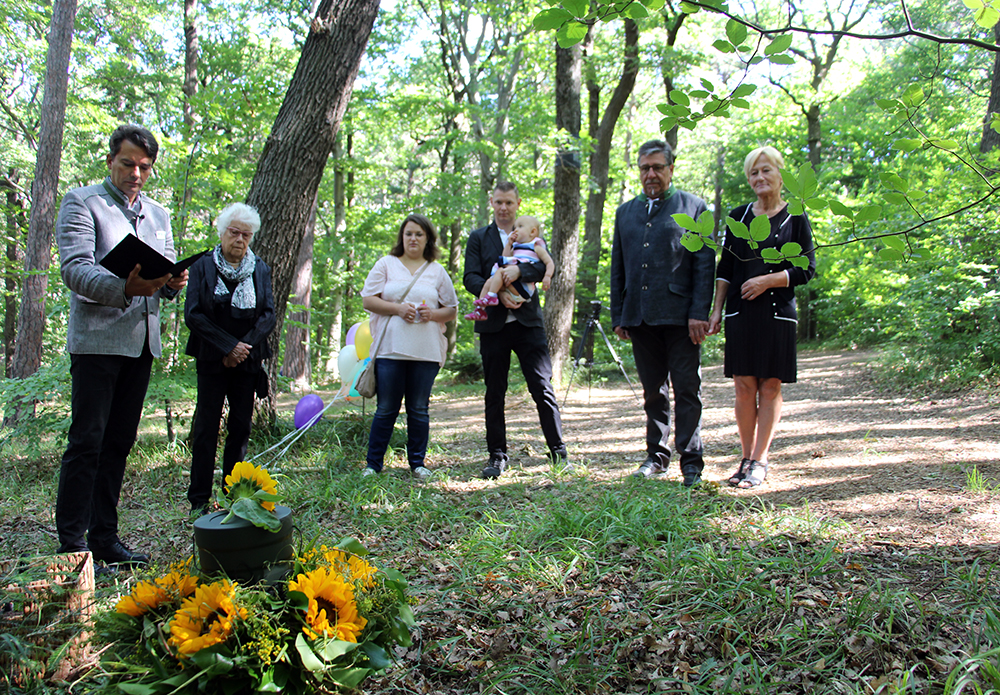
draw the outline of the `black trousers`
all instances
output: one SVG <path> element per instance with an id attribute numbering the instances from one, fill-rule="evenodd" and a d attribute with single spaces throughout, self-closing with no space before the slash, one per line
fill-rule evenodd
<path id="1" fill-rule="evenodd" d="M 192 431 L 192 453 L 191 472 L 188 499 L 194 510 L 204 506 L 211 500 L 220 422 L 224 401 L 228 399 L 227 435 L 223 453 L 223 481 L 232 471 L 236 463 L 245 459 L 251 430 L 257 373 L 223 367 L 220 372 L 199 366 L 197 377 L 197 402 Z"/>
<path id="2" fill-rule="evenodd" d="M 71 354 L 72 393 L 71 398 L 72 420 L 68 436 L 68 446 L 62 458 L 56 505 L 56 521 L 61 553 L 86 549 L 87 545 L 99 547 L 110 545 L 118 538 L 118 506 L 127 457 L 135 442 L 149 380 L 153 358 L 147 344 L 137 358 L 113 355 Z"/>
<path id="3" fill-rule="evenodd" d="M 510 321 L 498 332 L 480 334 L 480 351 L 483 364 L 486 389 L 485 408 L 487 447 L 490 454 L 506 454 L 507 444 L 504 407 L 512 352 L 517 355 L 530 394 L 535 402 L 541 427 L 550 452 L 563 455 L 566 451 L 562 436 L 562 425 L 555 392 L 551 384 L 552 368 L 545 334 L 543 327 L 526 327 L 516 321 Z"/>
<path id="4" fill-rule="evenodd" d="M 646 447 L 648 457 L 658 458 L 665 468 L 671 456 L 669 441 L 671 431 L 669 393 L 672 385 L 675 401 L 675 433 L 674 442 L 679 455 L 682 472 L 701 472 L 704 468 L 703 445 L 700 433 L 702 416 L 700 346 L 691 342 L 687 326 L 651 326 L 644 323 L 637 327 L 629 327 L 635 362 L 644 393 L 644 408 L 647 419 Z"/>

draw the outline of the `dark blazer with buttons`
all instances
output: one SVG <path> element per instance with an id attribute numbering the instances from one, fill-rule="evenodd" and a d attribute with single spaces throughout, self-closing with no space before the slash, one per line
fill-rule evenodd
<path id="1" fill-rule="evenodd" d="M 494 220 L 489 226 L 477 229 L 470 233 L 466 246 L 463 282 L 465 289 L 478 298 L 493 266 L 503 251 L 498 228 Z M 476 333 L 495 333 L 503 329 L 507 321 L 508 314 L 512 312 L 519 323 L 529 327 L 538 327 L 543 325 L 543 321 L 538 298 L 539 294 L 536 290 L 530 299 L 514 310 L 509 310 L 501 304 L 487 308 L 488 319 L 484 321 L 476 321 L 474 329 Z M 518 265 L 523 282 L 540 282 L 544 276 L 545 264 L 539 261 L 532 263 L 522 263 Z"/>
<path id="2" fill-rule="evenodd" d="M 769 273 L 787 272 L 789 286 L 770 288 L 752 302 L 769 302 L 771 306 L 770 312 L 773 318 L 797 322 L 797 317 L 794 288 L 810 281 L 815 274 L 815 257 L 810 223 L 806 214 L 791 216 L 786 207 L 769 220 L 772 232 L 767 239 L 759 243 L 756 250 L 751 249 L 747 240 L 730 233 L 725 234 L 723 244 L 724 248 L 717 269 L 717 278 L 729 282 L 726 303 L 726 316 L 732 316 L 739 313 L 749 300 L 744 300 L 741 295 L 741 288 L 744 282 L 750 278 Z M 807 268 L 795 267 L 787 259 L 777 264 L 763 262 L 760 257 L 762 248 L 780 248 L 787 242 L 796 242 L 801 246 L 808 260 Z M 755 216 L 750 203 L 732 210 L 728 216 L 749 226 Z"/>
<path id="3" fill-rule="evenodd" d="M 670 186 L 666 200 L 661 199 L 651 215 L 647 212 L 649 200 L 644 193 L 621 205 L 616 212 L 612 251 L 611 280 L 611 314 L 613 326 L 633 327 L 641 324 L 687 326 L 689 319 L 708 321 L 713 293 L 715 254 L 707 245 L 694 254 L 681 245 L 680 239 L 684 231 L 673 219 L 672 214 L 683 213 L 696 219 L 708 208 L 702 199 Z"/>

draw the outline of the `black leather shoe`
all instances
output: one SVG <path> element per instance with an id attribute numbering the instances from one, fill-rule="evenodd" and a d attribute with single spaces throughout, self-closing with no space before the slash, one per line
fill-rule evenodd
<path id="1" fill-rule="evenodd" d="M 106 546 L 99 546 L 93 545 L 90 549 L 93 555 L 94 560 L 103 562 L 109 565 L 148 565 L 150 561 L 149 555 L 132 551 L 124 545 L 120 539 L 116 539 L 114 542 Z"/>
<path id="2" fill-rule="evenodd" d="M 689 488 L 698 485 L 702 480 L 700 472 L 691 470 L 683 472 L 683 486 Z"/>
<path id="3" fill-rule="evenodd" d="M 509 460 L 506 454 L 491 454 L 489 462 L 482 470 L 482 477 L 485 479 L 496 479 L 508 468 Z"/>

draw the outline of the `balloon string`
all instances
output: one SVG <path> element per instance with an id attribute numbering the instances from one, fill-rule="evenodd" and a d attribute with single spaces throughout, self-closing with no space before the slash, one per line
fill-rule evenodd
<path id="1" fill-rule="evenodd" d="M 339 392 L 335 394 L 332 400 L 300 427 L 295 429 L 267 449 L 253 457 L 246 458 L 249 462 L 261 458 L 284 445 L 284 448 L 267 462 L 259 465 L 267 469 L 287 453 L 294 444 L 312 425 L 316 423 L 333 404 L 339 400 L 346 398 L 355 381 L 352 377 L 351 386 L 346 389 L 342 386 Z M 369 347 L 371 338 L 369 320 L 356 324 L 349 329 L 345 347 L 354 346 L 356 351 L 356 343 L 357 333 L 363 330 L 367 333 L 367 339 Z M 356 363 L 354 371 L 356 378 L 358 369 L 365 364 L 364 358 Z M 341 392 L 346 392 L 343 396 Z"/>
<path id="2" fill-rule="evenodd" d="M 310 427 L 321 419 L 325 412 L 331 408 L 337 401 L 346 398 L 338 392 L 331 400 L 330 403 L 326 405 L 299 428 L 293 430 L 272 446 L 253 457 L 246 459 L 251 462 L 263 457 L 267 454 L 285 445 L 283 450 L 272 457 L 268 462 L 259 464 L 263 468 L 271 471 L 271 465 L 285 455 L 299 438 L 301 438 Z"/>

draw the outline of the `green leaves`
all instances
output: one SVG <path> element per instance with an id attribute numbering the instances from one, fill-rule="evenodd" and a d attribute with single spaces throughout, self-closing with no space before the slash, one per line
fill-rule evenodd
<path id="1" fill-rule="evenodd" d="M 962 0 L 966 6 L 974 11 L 974 22 L 981 27 L 988 29 L 992 28 L 1000 19 L 1000 12 L 993 4 L 993 0 Z"/>
<path id="2" fill-rule="evenodd" d="M 544 31 L 558 29 L 565 23 L 574 18 L 573 14 L 565 9 L 561 8 L 552 8 L 540 11 L 534 18 L 532 22 L 534 28 L 539 31 Z"/>
<path id="3" fill-rule="evenodd" d="M 557 31 L 556 38 L 558 45 L 563 48 L 569 48 L 581 42 L 586 36 L 588 29 L 587 25 L 574 20 L 566 24 Z"/>
<path id="4" fill-rule="evenodd" d="M 769 218 L 765 215 L 759 215 L 752 220 L 749 229 L 749 239 L 754 242 L 760 242 L 766 240 L 770 235 L 771 231 Z"/>
<path id="5" fill-rule="evenodd" d="M 718 247 L 712 236 L 714 229 L 714 218 L 711 212 L 706 210 L 696 220 L 686 214 L 681 213 L 673 214 L 672 217 L 679 226 L 687 231 L 681 238 L 681 244 L 688 250 L 694 254 L 707 245 L 714 249 Z"/>
<path id="6" fill-rule="evenodd" d="M 230 513 L 222 523 L 226 523 L 232 516 L 241 518 L 259 527 L 274 532 L 280 531 L 281 523 L 274 513 L 264 509 L 259 502 L 264 501 L 274 501 L 279 498 L 259 490 L 251 497 L 243 497 L 234 501 L 229 509 Z"/>
<path id="7" fill-rule="evenodd" d="M 747 38 L 748 31 L 745 25 L 735 19 L 729 19 L 726 25 L 726 34 L 729 41 L 732 46 L 741 46 Z"/>

